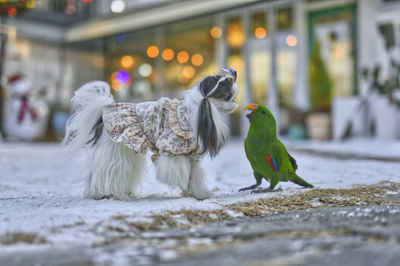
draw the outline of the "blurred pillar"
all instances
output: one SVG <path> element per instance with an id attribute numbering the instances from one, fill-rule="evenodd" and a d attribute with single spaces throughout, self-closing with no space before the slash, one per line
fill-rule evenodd
<path id="1" fill-rule="evenodd" d="M 357 66 L 356 73 L 358 87 L 357 89 L 360 98 L 363 104 L 362 107 L 362 130 L 361 135 L 368 136 L 370 131 L 369 122 L 371 118 L 369 102 L 367 101 L 368 96 L 371 92 L 370 84 L 363 76 L 363 69 L 372 70 L 377 61 L 377 52 L 376 47 L 377 43 L 376 41 L 378 37 L 375 11 L 376 3 L 374 0 L 357 0 L 357 8 L 358 40 L 356 49 L 358 50 L 357 55 Z"/>
<path id="2" fill-rule="evenodd" d="M 3 119 L 3 101 L 5 97 L 5 93 L 3 89 L 2 83 L 3 79 L 3 67 L 5 59 L 5 52 L 7 39 L 7 35 L 0 32 L 0 135 L 4 134 L 2 129 Z M 3 28 L 3 24 L 4 18 L 2 14 L 0 14 L 0 28 Z"/>
<path id="3" fill-rule="evenodd" d="M 157 78 L 155 85 L 157 99 L 158 98 L 162 96 L 166 96 L 165 93 L 166 93 L 165 88 L 165 65 L 164 61 L 161 56 L 158 56 L 155 60 L 155 67 L 158 73 Z M 165 48 L 165 27 L 157 27 L 155 31 L 155 42 L 158 46 L 161 54 L 162 52 Z"/>
<path id="4" fill-rule="evenodd" d="M 358 51 L 357 55 L 359 56 L 356 59 L 358 63 L 357 76 L 360 80 L 362 78 L 361 74 L 361 70 L 366 67 L 372 69 L 377 60 L 376 41 L 378 35 L 377 30 L 375 8 L 375 4 L 376 4 L 374 0 L 357 0 L 357 16 L 359 28 L 358 29 L 358 43 L 356 48 Z M 359 88 L 358 92 L 362 93 L 363 89 Z M 363 82 L 358 82 L 359 85 Z"/>
<path id="5" fill-rule="evenodd" d="M 218 69 L 219 71 L 220 69 L 218 68 L 230 68 L 227 64 L 228 58 L 228 52 L 226 39 L 227 25 L 226 21 L 227 21 L 225 16 L 217 15 L 215 17 L 215 26 L 219 27 L 222 31 L 222 35 L 215 42 L 214 47 L 215 51 L 214 56 L 214 60 Z M 227 124 L 228 128 L 231 128 L 231 117 L 226 116 L 224 119 L 225 123 Z"/>
<path id="6" fill-rule="evenodd" d="M 294 88 L 293 99 L 294 107 L 295 107 L 303 111 L 309 110 L 309 98 L 308 75 L 308 61 L 307 38 L 307 34 L 306 15 L 305 4 L 303 0 L 298 2 L 293 6 L 294 10 L 295 32 L 298 40 L 296 50 L 296 79 Z"/>
<path id="7" fill-rule="evenodd" d="M 229 67 L 230 66 L 226 66 L 228 54 L 227 48 L 226 37 L 226 31 L 227 29 L 225 21 L 226 21 L 226 17 L 218 15 L 215 19 L 216 23 L 215 27 L 216 26 L 222 29 L 222 34 L 220 38 L 215 42 L 215 61 L 217 65 L 217 67 Z"/>
<path id="8" fill-rule="evenodd" d="M 269 109 L 275 117 L 277 121 L 277 124 L 279 124 L 279 93 L 277 85 L 277 60 L 276 37 L 276 21 L 275 12 L 276 8 L 271 7 L 268 12 L 269 31 L 268 36 L 269 34 L 271 40 L 270 44 L 271 66 L 270 71 L 269 93 L 267 101 Z M 277 126 L 277 130 L 280 128 Z"/>
<path id="9" fill-rule="evenodd" d="M 249 12 L 244 12 L 243 17 L 243 24 L 245 35 L 245 39 L 246 41 L 243 49 L 244 69 L 245 70 L 244 77 L 244 82 L 245 88 L 244 88 L 243 106 L 247 106 L 249 104 L 253 101 L 251 85 L 250 61 L 250 57 L 251 53 L 249 50 L 250 49 L 249 44 L 249 39 L 251 35 L 250 14 Z M 241 124 L 241 135 L 246 136 L 248 131 L 249 125 L 248 119 L 246 117 L 246 113 L 241 111 L 241 118 L 240 116 Z"/>

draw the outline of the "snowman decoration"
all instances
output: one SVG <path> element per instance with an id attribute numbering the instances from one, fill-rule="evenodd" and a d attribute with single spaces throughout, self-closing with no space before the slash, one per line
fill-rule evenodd
<path id="1" fill-rule="evenodd" d="M 49 110 L 47 104 L 43 101 L 34 97 L 31 91 L 31 82 L 24 76 L 20 74 L 16 74 L 9 77 L 7 83 L 8 95 L 8 99 L 5 105 L 4 132 L 7 139 L 14 140 L 32 141 L 44 137 L 46 130 Z"/>

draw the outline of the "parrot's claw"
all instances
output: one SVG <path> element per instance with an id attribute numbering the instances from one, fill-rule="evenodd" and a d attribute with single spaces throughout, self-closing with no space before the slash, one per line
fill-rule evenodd
<path id="1" fill-rule="evenodd" d="M 254 190 L 250 193 L 260 193 L 275 192 L 281 192 L 282 190 L 280 186 L 279 188 L 275 190 L 270 187 L 269 187 L 265 189 L 260 189 Z"/>
<path id="2" fill-rule="evenodd" d="M 258 184 L 254 184 L 254 185 L 247 187 L 246 187 L 239 189 L 239 192 L 242 191 L 255 189 L 260 185 Z"/>

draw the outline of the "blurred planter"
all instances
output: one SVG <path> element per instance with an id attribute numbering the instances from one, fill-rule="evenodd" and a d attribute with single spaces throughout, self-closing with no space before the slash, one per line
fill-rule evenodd
<path id="1" fill-rule="evenodd" d="M 312 113 L 307 116 L 306 121 L 307 128 L 308 132 L 310 138 L 314 140 L 327 140 L 331 138 L 331 118 L 329 113 L 326 113 L 318 112 L 316 113 Z"/>
<path id="2" fill-rule="evenodd" d="M 305 121 L 307 115 L 306 112 L 296 108 L 291 108 L 289 111 L 289 115 L 291 123 L 291 124 L 288 129 L 288 133 L 291 139 L 298 140 L 302 140 L 307 138 L 306 122 Z"/>
<path id="3" fill-rule="evenodd" d="M 294 125 L 289 128 L 289 135 L 291 139 L 297 140 L 301 140 L 306 139 L 307 136 L 306 129 L 304 126 L 300 125 Z"/>

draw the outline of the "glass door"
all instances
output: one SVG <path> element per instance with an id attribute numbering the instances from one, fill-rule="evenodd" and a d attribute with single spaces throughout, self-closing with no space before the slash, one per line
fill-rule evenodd
<path id="1" fill-rule="evenodd" d="M 249 40 L 246 46 L 249 58 L 249 83 L 251 95 L 251 101 L 258 104 L 267 105 L 268 101 L 268 89 L 270 81 L 271 69 L 270 39 L 267 24 L 267 15 L 266 11 L 256 11 L 250 15 L 250 25 Z"/>
<path id="2" fill-rule="evenodd" d="M 273 3 L 264 3 L 224 15 L 225 31 L 224 41 L 225 53 L 225 61 L 227 66 L 232 65 L 238 72 L 238 82 L 240 90 L 237 100 L 240 108 L 231 116 L 231 124 L 232 134 L 238 136 L 247 134 L 248 122 L 242 111 L 245 105 L 251 102 L 267 106 L 275 116 L 279 126 L 278 130 L 286 133 L 291 123 L 290 112 L 293 108 L 293 101 L 297 67 L 297 39 L 294 27 L 293 9 L 291 4 L 284 5 Z"/>
<path id="3" fill-rule="evenodd" d="M 309 52 L 310 58 L 309 71 L 311 106 L 313 111 L 330 111 L 332 98 L 349 96 L 355 93 L 356 89 L 356 77 L 355 73 L 356 65 L 356 50 L 353 48 L 356 47 L 356 35 L 357 25 L 355 4 L 351 4 L 346 6 L 327 9 L 310 12 L 308 16 L 309 40 Z"/>

